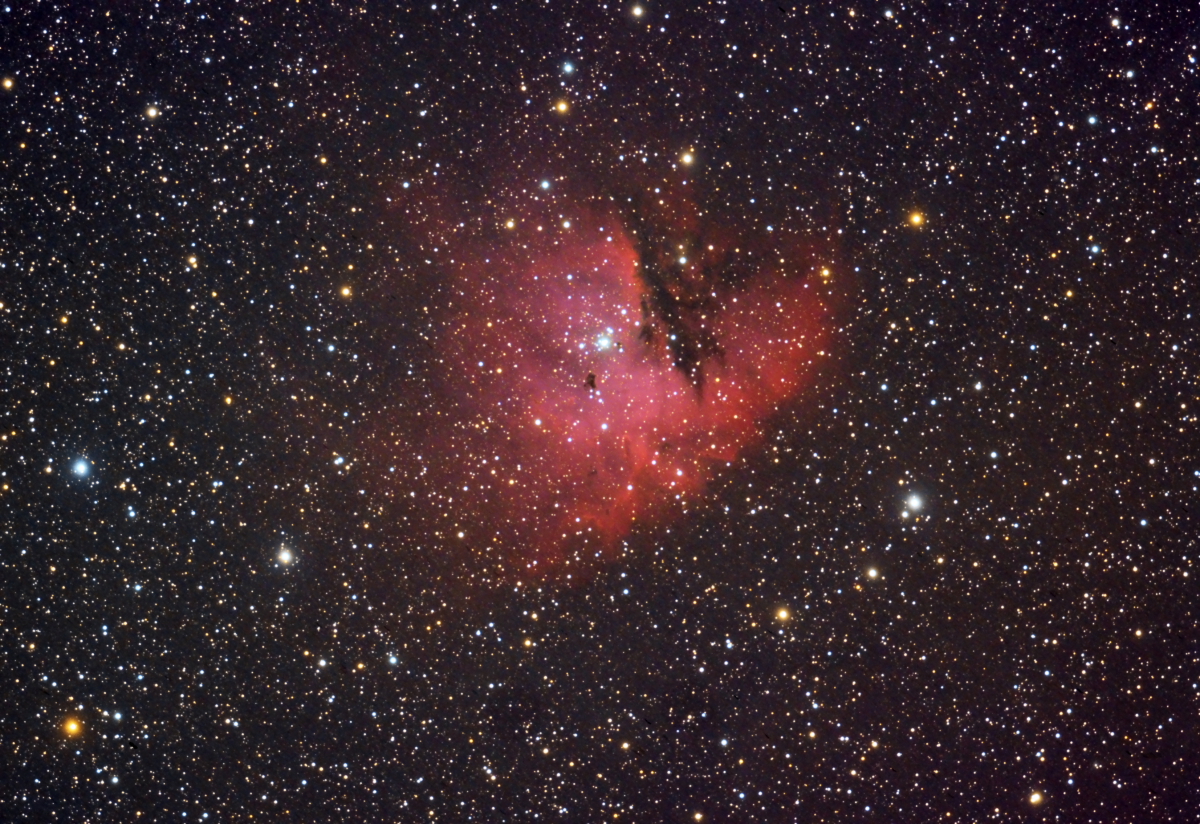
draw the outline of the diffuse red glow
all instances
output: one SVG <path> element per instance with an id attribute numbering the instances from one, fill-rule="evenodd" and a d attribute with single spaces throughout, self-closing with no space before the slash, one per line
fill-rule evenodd
<path id="1" fill-rule="evenodd" d="M 704 361 L 702 384 L 677 367 L 670 350 L 672 329 L 648 307 L 648 288 L 634 240 L 614 215 L 589 214 L 568 222 L 518 221 L 478 248 L 458 248 L 452 268 L 458 301 L 439 346 L 447 369 L 445 391 L 453 398 L 453 419 L 431 432 L 435 464 L 472 527 L 472 536 L 519 570 L 546 572 L 579 557 L 610 554 L 636 524 L 672 517 L 685 510 L 719 468 L 760 439 L 763 421 L 812 384 L 825 340 L 827 306 L 821 297 L 819 266 L 802 248 L 754 265 L 751 274 L 698 309 L 690 320 L 711 334 L 720 350 Z M 694 253 L 698 260 L 672 262 L 681 277 L 729 250 L 710 246 Z"/>

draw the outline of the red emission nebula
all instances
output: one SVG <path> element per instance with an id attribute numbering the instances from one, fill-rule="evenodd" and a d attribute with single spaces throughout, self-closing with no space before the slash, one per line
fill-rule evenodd
<path id="1" fill-rule="evenodd" d="M 635 525 L 663 521 L 688 511 L 715 471 L 761 440 L 764 421 L 811 386 L 822 358 L 830 310 L 825 282 L 830 273 L 811 246 L 783 241 L 760 226 L 742 236 L 706 225 L 693 207 L 648 210 L 614 198 L 568 213 L 542 202 L 520 214 L 504 215 L 474 235 L 462 229 L 439 266 L 452 285 L 453 305 L 443 311 L 436 348 L 442 364 L 438 422 L 407 447 L 422 454 L 422 490 L 440 486 L 439 508 L 456 513 L 450 539 L 459 531 L 474 550 L 501 561 L 518 576 L 541 575 L 613 555 Z"/>

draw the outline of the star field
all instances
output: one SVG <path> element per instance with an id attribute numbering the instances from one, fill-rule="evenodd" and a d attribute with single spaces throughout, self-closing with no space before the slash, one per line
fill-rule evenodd
<path id="1" fill-rule="evenodd" d="M 1184 4 L 849 4 L 618 2 L 16 3 L 0 6 L 0 584 L 0 818 L 6 821 L 623 822 L 1193 821 L 1200 799 L 1194 752 L 1200 699 L 1197 547 L 1197 96 L 1200 44 Z"/>

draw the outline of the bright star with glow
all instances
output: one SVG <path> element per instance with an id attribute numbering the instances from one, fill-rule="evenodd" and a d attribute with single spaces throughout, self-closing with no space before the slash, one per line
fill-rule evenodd
<path id="1" fill-rule="evenodd" d="M 78 459 L 73 466 L 73 472 L 80 477 L 86 477 L 90 472 L 91 465 L 85 459 Z"/>

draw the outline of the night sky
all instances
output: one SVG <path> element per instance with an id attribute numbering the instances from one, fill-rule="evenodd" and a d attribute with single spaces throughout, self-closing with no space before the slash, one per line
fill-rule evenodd
<path id="1" fill-rule="evenodd" d="M 1200 663 L 1197 234 L 1200 37 L 1192 4 L 652 2 L 175 2 L 9 0 L 0 11 L 0 813 L 2 821 L 589 822 L 1193 821 L 1200 804 Z"/>

